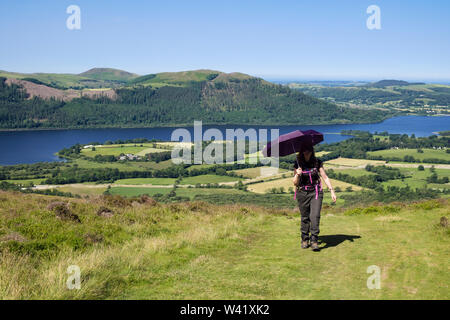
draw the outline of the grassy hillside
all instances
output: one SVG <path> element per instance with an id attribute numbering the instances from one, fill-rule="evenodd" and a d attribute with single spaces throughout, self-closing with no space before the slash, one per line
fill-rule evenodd
<path id="1" fill-rule="evenodd" d="M 423 85 L 426 83 L 410 83 L 406 81 L 400 80 L 381 80 L 376 82 L 368 84 L 367 86 L 372 87 L 377 87 L 379 88 L 393 86 L 398 86 L 417 85 Z"/>
<path id="2" fill-rule="evenodd" d="M 164 72 L 162 73 L 145 75 L 134 79 L 130 81 L 130 85 L 150 85 L 156 87 L 171 85 L 185 86 L 191 82 L 198 82 L 211 80 L 218 76 L 222 72 L 210 70 L 196 70 L 194 71 L 172 72 Z"/>
<path id="3" fill-rule="evenodd" d="M 138 75 L 121 70 L 110 68 L 93 68 L 89 70 L 78 75 L 85 77 L 98 80 L 108 80 L 121 81 L 125 82 L 137 77 L 138 77 Z"/>
<path id="4" fill-rule="evenodd" d="M 202 120 L 204 124 L 246 124 L 265 125 L 302 124 L 361 123 L 380 121 L 395 114 L 375 109 L 343 107 L 304 94 L 280 85 L 272 84 L 261 79 L 238 73 L 227 74 L 208 70 L 199 70 L 174 73 L 163 73 L 136 78 L 124 84 L 118 80 L 99 80 L 87 78 L 86 83 L 93 82 L 92 86 L 107 84 L 115 88 L 104 95 L 100 94 L 88 97 L 83 93 L 83 98 L 73 98 L 68 101 L 35 99 L 31 100 L 25 97 L 20 84 L 9 85 L 4 78 L 0 78 L 0 128 L 80 128 L 103 127 L 134 127 L 192 125 L 194 120 Z M 102 79 L 110 76 L 109 69 L 100 73 Z M 91 72 L 95 77 L 99 76 L 98 69 Z"/>
<path id="5" fill-rule="evenodd" d="M 437 114 L 449 114 L 450 96 L 450 86 L 441 84 L 408 83 L 404 81 L 390 80 L 383 80 L 375 83 L 363 85 L 331 85 L 319 83 L 293 83 L 289 84 L 290 88 L 298 90 L 312 96 L 325 99 L 343 106 L 368 106 L 375 108 L 389 110 L 394 110 L 408 114 L 430 115 Z"/>
<path id="6" fill-rule="evenodd" d="M 325 208 L 322 214 L 320 252 L 300 249 L 299 236 L 299 218 L 297 210 L 281 210 L 239 205 L 220 206 L 199 202 L 162 205 L 145 198 L 127 201 L 120 198 L 95 198 L 91 200 L 70 199 L 0 192 L 0 299 L 115 299 L 119 298 L 130 299 L 450 299 L 448 265 L 450 241 L 450 230 L 439 223 L 442 216 L 449 214 L 448 200 L 434 200 L 413 204 L 396 204 L 345 209 Z M 68 290 L 65 283 L 68 279 L 67 268 L 71 265 L 79 266 L 81 273 L 81 290 Z M 381 271 L 381 290 L 369 290 L 366 285 L 368 276 L 367 267 L 377 265 Z M 70 202 L 67 206 L 54 201 Z"/>
<path id="7" fill-rule="evenodd" d="M 131 79 L 138 77 L 138 75 L 121 70 L 110 68 L 94 68 L 79 74 L 66 74 L 44 73 L 19 73 L 4 71 L 0 71 L 0 77 L 28 80 L 37 83 L 60 89 L 64 89 L 105 88 L 115 87 L 126 84 Z"/>
<path id="8" fill-rule="evenodd" d="M 36 80 L 48 86 L 58 88 L 71 88 L 78 87 L 82 86 L 83 81 L 88 82 L 90 78 L 74 74 L 65 74 L 43 73 L 32 73 L 28 74 L 24 73 L 17 73 L 4 71 L 0 71 L 0 77 L 4 77 L 6 78 Z"/>
<path id="9" fill-rule="evenodd" d="M 433 163 L 433 160 L 437 159 L 442 160 L 450 160 L 450 155 L 443 149 L 432 149 L 428 148 L 418 149 L 423 151 L 418 153 L 417 149 L 410 149 L 406 148 L 404 149 L 390 149 L 371 152 L 368 152 L 368 155 L 382 158 L 387 160 L 398 159 L 403 160 L 407 156 L 412 157 L 419 162 L 429 163 Z"/>

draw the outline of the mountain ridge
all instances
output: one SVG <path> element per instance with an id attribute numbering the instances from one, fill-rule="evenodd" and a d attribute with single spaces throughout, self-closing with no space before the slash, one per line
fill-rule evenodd
<path id="1" fill-rule="evenodd" d="M 113 68 L 101 68 L 95 67 L 79 74 L 77 75 L 81 76 L 95 79 L 100 80 L 118 80 L 127 81 L 130 79 L 134 78 L 139 77 L 139 75 L 122 70 Z"/>
<path id="2" fill-rule="evenodd" d="M 52 83 L 47 85 L 39 79 L 31 78 L 11 79 L 0 75 L 0 128 L 8 129 L 21 128 L 81 128 L 104 127 L 143 127 L 170 124 L 184 124 L 199 120 L 212 124 L 253 124 L 257 125 L 296 124 L 315 124 L 365 122 L 380 121 L 387 118 L 388 112 L 367 108 L 354 108 L 337 106 L 333 103 L 309 96 L 284 86 L 268 82 L 263 79 L 237 72 L 227 73 L 213 70 L 202 69 L 190 71 L 158 73 L 132 78 L 128 81 L 91 79 L 83 77 L 83 83 L 94 84 L 94 88 L 85 86 L 77 86 L 67 89 L 58 85 L 58 77 L 45 75 Z M 111 69 L 91 69 L 90 74 L 99 75 L 111 74 Z M 73 81 L 73 78 L 61 80 Z"/>
<path id="3" fill-rule="evenodd" d="M 118 69 L 110 68 L 101 68 L 95 67 L 78 74 L 62 73 L 22 73 L 0 70 L 0 77 L 29 81 L 40 84 L 63 90 L 72 89 L 80 90 L 83 89 L 116 88 L 120 86 L 149 85 L 161 86 L 162 85 L 183 85 L 192 82 L 210 81 L 217 77 L 216 81 L 241 80 L 256 78 L 250 75 L 238 72 L 225 73 L 221 71 L 206 69 L 189 70 L 173 72 L 162 72 L 153 74 L 141 75 Z M 271 82 L 264 81 L 268 84 Z"/>
<path id="4" fill-rule="evenodd" d="M 386 79 L 384 79 L 379 81 L 368 84 L 366 86 L 370 87 L 374 87 L 379 88 L 390 86 L 399 86 L 418 85 L 423 85 L 426 83 L 420 82 L 410 82 L 402 80 Z"/>

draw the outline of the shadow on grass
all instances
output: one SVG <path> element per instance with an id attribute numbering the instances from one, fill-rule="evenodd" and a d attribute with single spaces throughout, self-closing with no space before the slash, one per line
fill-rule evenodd
<path id="1" fill-rule="evenodd" d="M 335 235 L 327 235 L 319 236 L 319 242 L 320 244 L 325 243 L 325 246 L 321 247 L 320 246 L 320 250 L 327 249 L 325 248 L 335 247 L 347 240 L 352 241 L 353 243 L 354 239 L 358 239 L 362 237 L 358 235 L 349 235 L 337 234 Z"/>

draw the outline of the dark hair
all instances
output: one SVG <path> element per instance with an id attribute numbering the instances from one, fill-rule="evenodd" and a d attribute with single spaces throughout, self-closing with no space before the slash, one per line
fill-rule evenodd
<path id="1" fill-rule="evenodd" d="M 306 167 L 308 166 L 303 153 L 306 150 L 310 150 L 312 153 L 310 157 L 310 159 L 308 163 L 310 164 L 312 163 L 315 168 L 318 164 L 318 160 L 315 155 L 315 152 L 313 146 L 305 146 L 297 153 L 296 157 L 298 165 L 302 168 Z"/>

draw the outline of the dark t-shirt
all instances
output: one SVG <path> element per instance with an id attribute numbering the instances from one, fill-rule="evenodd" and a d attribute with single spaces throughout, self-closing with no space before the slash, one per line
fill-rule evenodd
<path id="1" fill-rule="evenodd" d="M 323 167 L 323 161 L 321 159 L 317 158 L 316 157 L 317 163 L 307 162 L 302 166 L 302 170 L 308 170 L 314 167 L 318 169 L 319 171 L 320 167 Z M 297 161 L 295 161 L 294 165 L 294 169 L 296 169 L 298 168 Z"/>
<path id="2" fill-rule="evenodd" d="M 308 173 L 303 173 L 300 178 L 300 186 L 312 185 L 316 184 L 320 182 L 320 178 L 319 169 L 324 166 L 323 165 L 323 161 L 317 158 L 315 159 L 317 159 L 316 163 L 308 162 L 307 162 L 302 165 L 301 164 L 302 168 L 303 171 L 307 171 L 311 170 L 315 168 L 317 170 L 313 170 L 313 172 L 311 176 L 313 183 L 311 183 L 311 181 L 310 177 Z M 298 169 L 297 160 L 294 164 L 294 169 Z"/>

